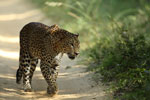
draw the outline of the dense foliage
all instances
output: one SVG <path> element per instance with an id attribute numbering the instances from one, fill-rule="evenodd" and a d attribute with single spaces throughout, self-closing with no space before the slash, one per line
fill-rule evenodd
<path id="1" fill-rule="evenodd" d="M 150 0 L 31 0 L 39 5 L 49 18 L 52 19 L 64 28 L 71 31 L 80 33 L 81 47 L 82 50 L 86 55 L 88 59 L 86 60 L 90 66 L 89 65 L 88 70 L 95 72 L 94 79 L 98 81 L 101 77 L 104 82 L 110 82 L 113 90 L 115 99 L 120 100 L 150 100 L 150 29 L 149 31 L 150 25 Z"/>
<path id="2" fill-rule="evenodd" d="M 103 77 L 103 81 L 108 82 L 113 81 L 114 90 L 115 92 L 115 96 L 122 96 L 123 100 L 148 100 L 150 97 L 149 92 L 150 94 L 150 66 L 149 68 L 150 62 L 150 47 L 149 43 L 147 43 L 144 35 L 139 33 L 133 33 L 135 32 L 120 29 L 113 38 L 113 44 L 110 40 L 104 41 L 100 40 L 94 47 L 90 49 L 90 54 L 89 52 L 90 60 L 93 63 L 92 66 L 89 66 L 89 69 L 94 71 L 97 74 L 101 74 Z M 100 77 L 96 77 L 97 79 Z"/>

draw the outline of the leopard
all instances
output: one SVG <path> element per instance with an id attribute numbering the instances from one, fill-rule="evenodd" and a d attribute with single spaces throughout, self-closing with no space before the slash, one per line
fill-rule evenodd
<path id="1" fill-rule="evenodd" d="M 55 57 L 61 53 L 61 54 L 65 54 L 67 55 L 69 59 L 74 60 L 79 54 L 80 43 L 79 38 L 79 34 L 72 33 L 62 28 L 55 24 L 50 26 L 39 22 L 31 22 L 27 24 L 21 29 L 19 39 L 20 37 L 20 47 L 19 64 L 19 68 L 17 69 L 16 76 L 16 82 L 17 84 L 21 84 L 21 80 L 23 79 L 23 88 L 25 92 L 31 92 L 32 90 L 32 80 L 33 74 L 40 59 L 40 66 L 41 72 L 48 85 L 47 89 L 47 93 L 52 96 L 54 96 L 58 91 L 58 87 L 56 81 L 58 76 L 58 72 L 57 68 L 59 65 L 58 61 Z"/>

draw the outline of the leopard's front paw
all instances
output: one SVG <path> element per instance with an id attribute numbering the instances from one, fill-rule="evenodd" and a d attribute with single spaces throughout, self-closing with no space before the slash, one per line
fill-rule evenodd
<path id="1" fill-rule="evenodd" d="M 32 90 L 31 85 L 29 84 L 25 84 L 24 87 L 24 91 L 27 92 L 31 92 Z"/>
<path id="2" fill-rule="evenodd" d="M 52 86 L 48 86 L 47 89 L 47 93 L 52 97 L 57 94 L 58 90 L 58 88 L 56 84 Z"/>

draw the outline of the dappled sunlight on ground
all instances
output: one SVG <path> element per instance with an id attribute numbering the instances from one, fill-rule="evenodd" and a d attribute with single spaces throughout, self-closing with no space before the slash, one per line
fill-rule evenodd
<path id="1" fill-rule="evenodd" d="M 8 37 L 0 35 L 0 40 L 1 42 L 12 43 L 19 43 L 19 37 Z"/>
<path id="2" fill-rule="evenodd" d="M 0 15 L 0 21 L 7 21 L 16 20 L 20 20 L 33 16 L 38 14 L 40 12 L 36 9 L 22 13 L 16 14 L 17 13 L 8 14 Z"/>
<path id="3" fill-rule="evenodd" d="M 17 90 L 9 88 L 3 88 L 4 90 L 13 92 L 17 91 Z"/>
<path id="4" fill-rule="evenodd" d="M 16 59 L 16 61 L 19 57 L 19 51 L 18 53 L 19 49 L 19 37 L 9 37 L 0 35 L 0 43 L 1 41 L 0 46 L 1 46 L 0 51 L 0 56 L 3 57 L 11 59 Z"/>
<path id="5" fill-rule="evenodd" d="M 12 37 L 4 36 L 0 35 L 0 43 L 1 41 L 0 47 L 1 45 L 0 52 L 0 56 L 3 57 L 11 59 L 14 59 L 18 60 L 19 56 L 19 51 L 18 53 L 19 49 L 18 51 L 19 47 L 18 49 L 19 45 L 19 37 Z M 16 48 L 15 49 L 15 51 L 13 50 L 14 51 L 10 50 L 5 50 L 7 46 L 8 49 L 11 49 L 8 47 L 14 47 L 12 49 Z M 16 45 L 17 43 L 17 47 Z"/>
<path id="6" fill-rule="evenodd" d="M 1 0 L 1 5 L 2 3 L 1 7 L 5 7 L 6 5 L 9 6 L 10 6 L 17 3 L 17 1 L 15 0 L 9 0 L 9 3 L 8 0 Z"/>
<path id="7" fill-rule="evenodd" d="M 13 76 L 8 75 L 4 75 L 0 74 L 0 78 L 6 78 L 11 79 L 15 79 L 15 77 Z"/>
<path id="8" fill-rule="evenodd" d="M 18 59 L 19 57 L 19 53 L 17 52 L 5 51 L 4 51 L 0 49 L 0 56 L 7 58 L 14 59 Z"/>

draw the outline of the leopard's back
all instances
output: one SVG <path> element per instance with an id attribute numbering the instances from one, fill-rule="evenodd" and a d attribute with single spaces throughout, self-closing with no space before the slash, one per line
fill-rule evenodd
<path id="1" fill-rule="evenodd" d="M 32 55 L 30 56 L 35 56 L 40 57 L 41 55 L 41 53 L 45 46 L 44 45 L 45 34 L 47 33 L 47 29 L 50 27 L 43 24 L 35 22 L 32 22 L 28 24 L 23 27 L 20 33 L 20 46 L 21 50 L 26 51 L 27 51 Z"/>

